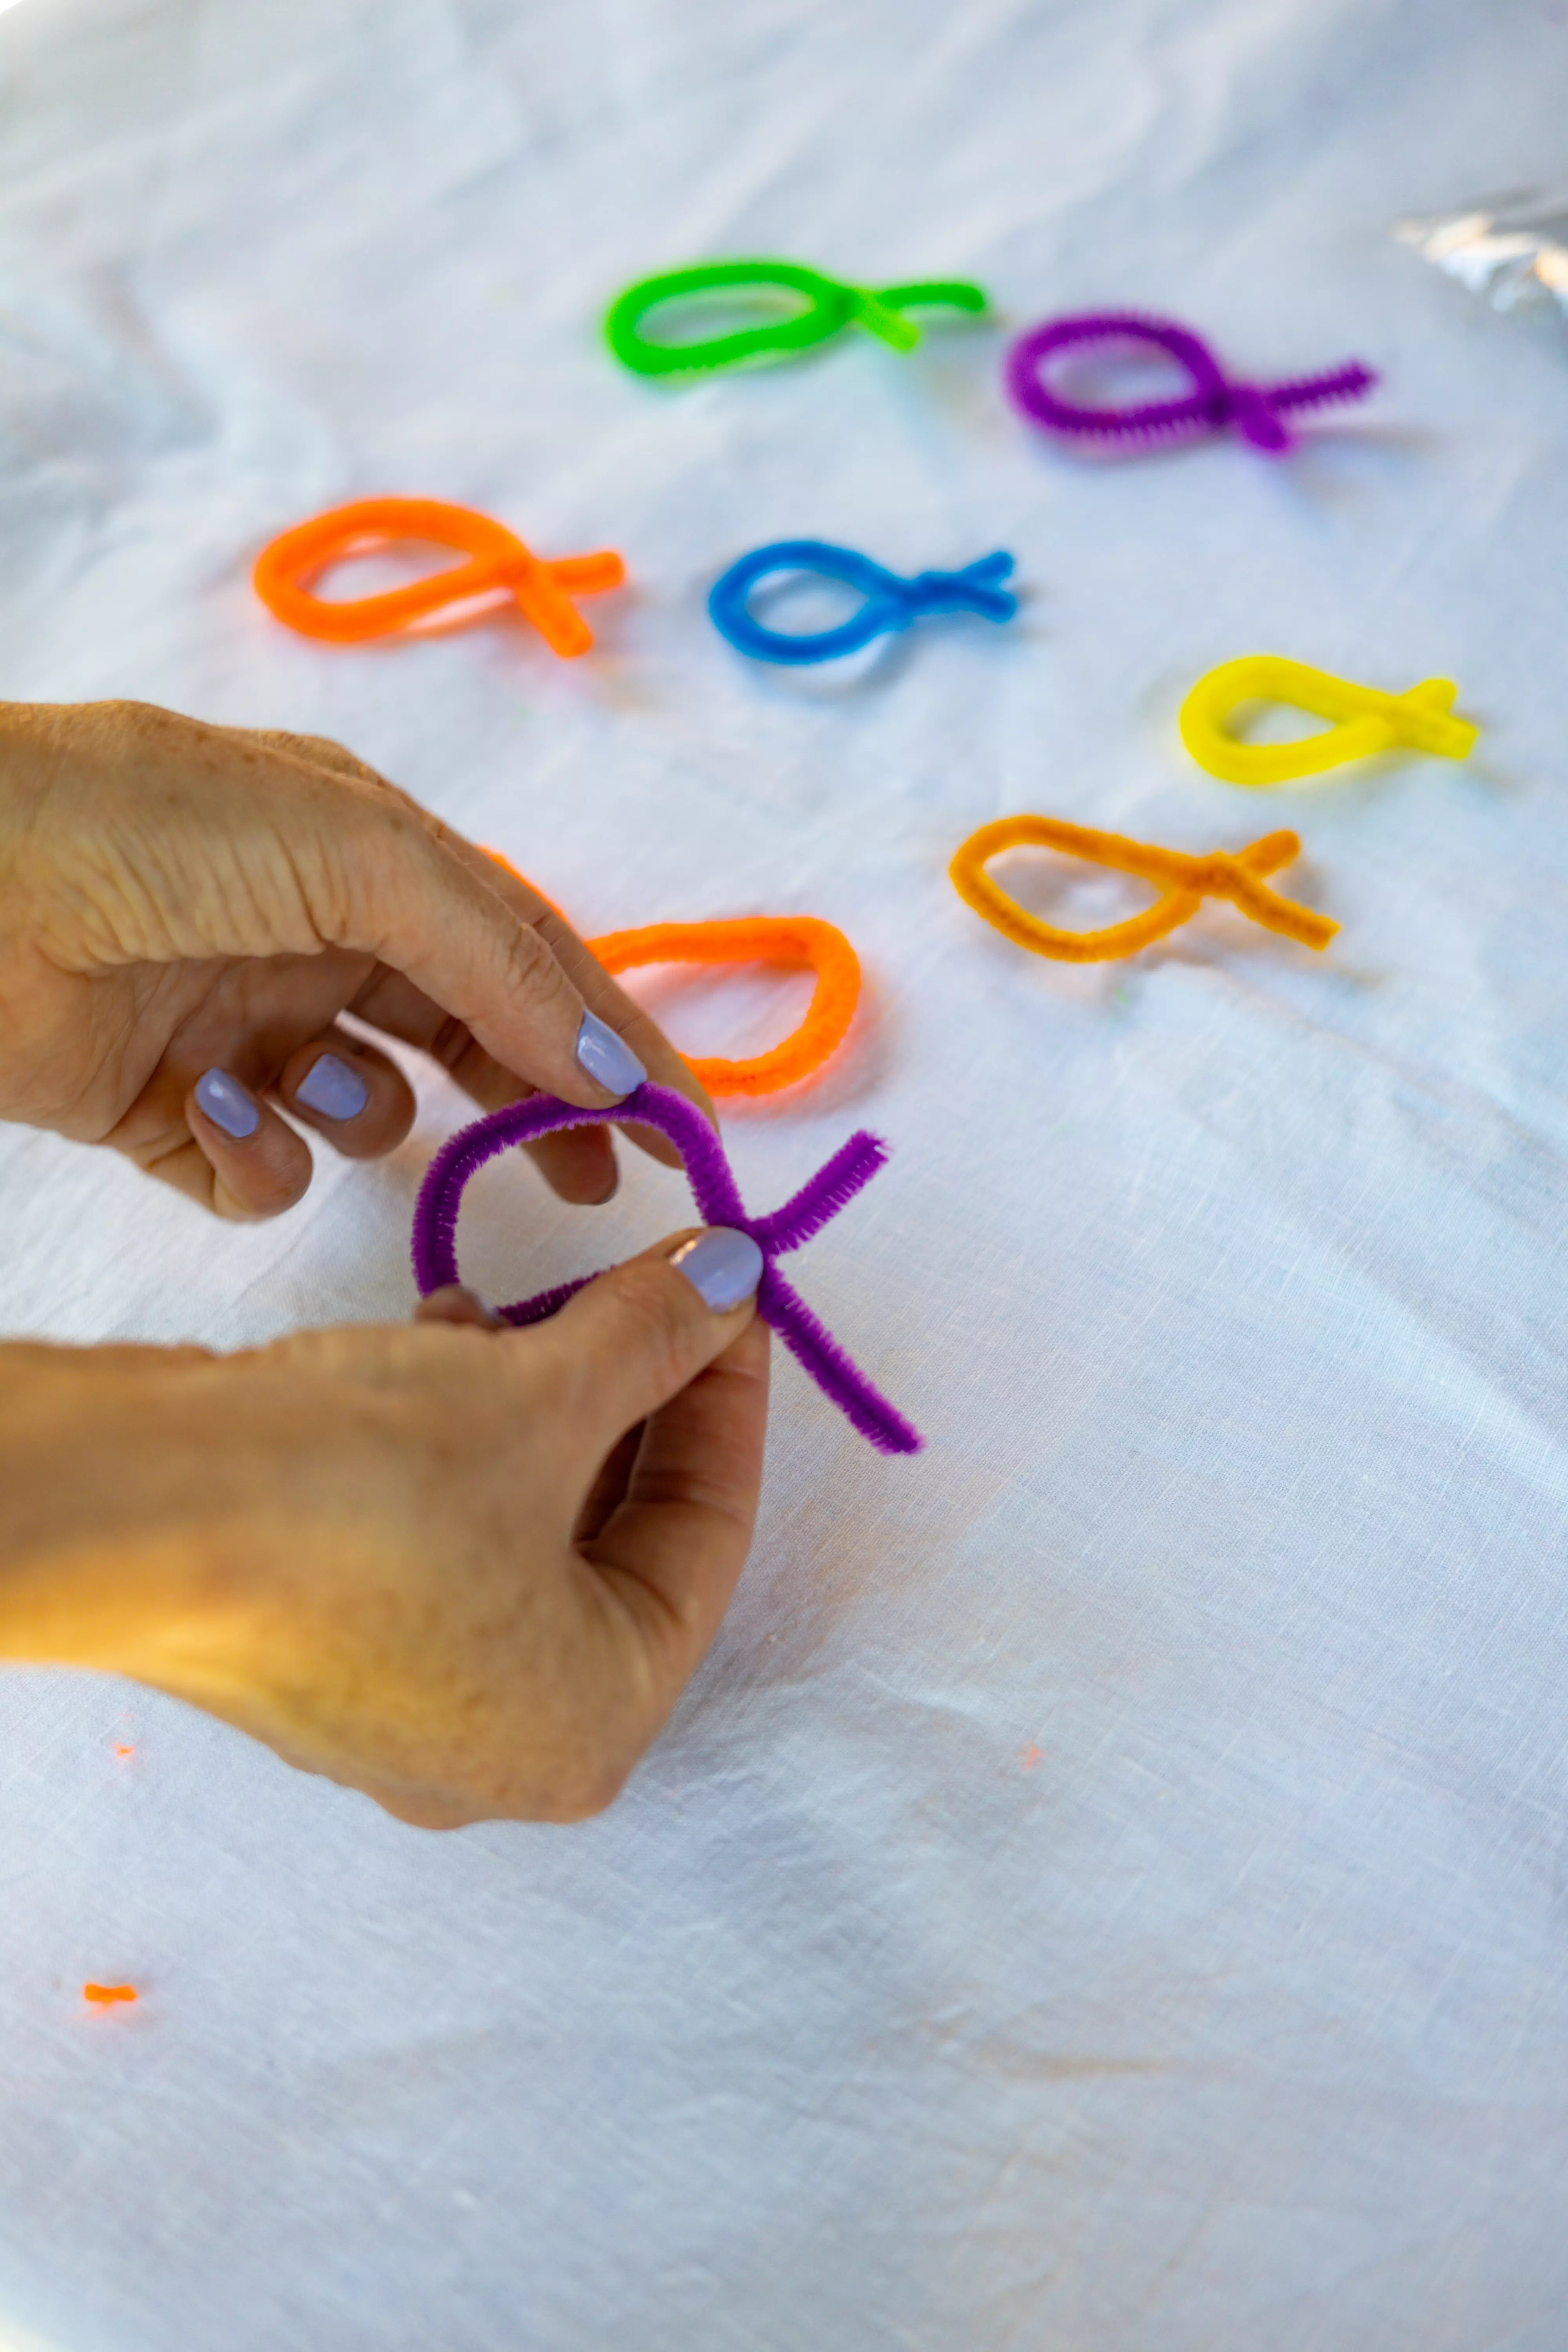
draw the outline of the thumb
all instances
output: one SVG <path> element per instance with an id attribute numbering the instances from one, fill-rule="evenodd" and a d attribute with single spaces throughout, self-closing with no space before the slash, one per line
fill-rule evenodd
<path id="1" fill-rule="evenodd" d="M 598 1462 L 625 1433 L 670 1402 L 730 1347 L 752 1320 L 765 1260 L 757 1243 L 738 1229 L 714 1226 L 676 1237 L 587 1283 L 539 1333 L 557 1356 L 561 1378 L 594 1461 Z"/>
<path id="2" fill-rule="evenodd" d="M 610 1024 L 593 1012 L 540 931 L 447 840 L 434 819 L 378 782 L 320 773 L 300 783 L 311 807 L 308 835 L 315 855 L 295 862 L 312 927 L 321 942 L 368 954 L 402 974 L 470 1033 L 488 1055 L 526 1083 L 587 1108 L 622 1097 L 647 1078 L 646 1066 Z"/>

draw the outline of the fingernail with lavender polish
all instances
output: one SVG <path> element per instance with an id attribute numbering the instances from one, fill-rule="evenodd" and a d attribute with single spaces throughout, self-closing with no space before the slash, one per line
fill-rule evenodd
<path id="1" fill-rule="evenodd" d="M 638 1057 L 610 1025 L 589 1011 L 584 1011 L 576 1040 L 576 1058 L 587 1074 L 616 1097 L 624 1097 L 647 1080 L 647 1071 Z"/>
<path id="2" fill-rule="evenodd" d="M 764 1262 L 760 1245 L 748 1234 L 733 1228 L 710 1228 L 681 1245 L 669 1261 L 693 1284 L 708 1307 L 715 1313 L 726 1313 L 754 1294 L 762 1277 Z"/>
<path id="3" fill-rule="evenodd" d="M 251 1094 L 240 1082 L 225 1070 L 215 1066 L 203 1074 L 194 1087 L 195 1099 L 207 1118 L 225 1134 L 235 1139 L 247 1139 L 255 1134 L 259 1124 L 259 1108 Z"/>
<path id="4" fill-rule="evenodd" d="M 363 1112 L 368 1100 L 368 1088 L 357 1070 L 333 1053 L 322 1054 L 295 1090 L 297 1101 L 310 1110 L 336 1122 L 347 1122 Z"/>

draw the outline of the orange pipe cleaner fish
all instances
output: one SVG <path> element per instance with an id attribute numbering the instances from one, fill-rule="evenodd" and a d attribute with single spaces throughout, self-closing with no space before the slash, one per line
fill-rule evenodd
<path id="1" fill-rule="evenodd" d="M 402 630 L 447 607 L 504 587 L 556 654 L 569 658 L 587 651 L 595 639 L 571 597 L 616 587 L 626 577 L 622 558 L 612 551 L 548 562 L 536 556 L 506 526 L 477 510 L 437 500 L 383 498 L 357 501 L 321 514 L 281 534 L 264 550 L 254 569 L 256 593 L 278 619 L 307 635 L 341 643 L 359 642 Z M 309 584 L 332 563 L 385 542 L 413 540 L 456 549 L 470 560 L 391 591 L 353 600 L 328 600 L 313 594 Z"/>
<path id="2" fill-rule="evenodd" d="M 92 2004 L 105 2007 L 121 2002 L 134 2002 L 138 1997 L 135 1988 L 129 1985 L 109 1986 L 89 1983 L 83 1987 L 83 1999 Z"/>
<path id="3" fill-rule="evenodd" d="M 747 1059 L 682 1056 L 701 1084 L 713 1095 L 760 1097 L 800 1082 L 823 1066 L 842 1042 L 853 1019 L 860 987 L 860 965 L 852 945 L 837 928 L 819 919 L 754 917 L 691 923 L 661 923 L 604 935 L 584 942 L 605 969 L 613 974 L 656 963 L 683 963 L 710 966 L 751 962 L 816 972 L 816 986 L 804 1020 L 780 1045 Z M 498 851 L 486 853 L 540 898 L 546 897 Z"/>
<path id="4" fill-rule="evenodd" d="M 951 879 L 967 904 L 1016 944 L 1033 952 L 1063 961 L 1085 962 L 1117 959 L 1141 951 L 1192 918 L 1205 897 L 1226 898 L 1263 927 L 1321 951 L 1340 928 L 1335 922 L 1270 890 L 1263 878 L 1294 860 L 1302 846 L 1293 831 L 1275 832 L 1240 850 L 1195 856 L 1051 818 L 1026 814 L 999 820 L 981 827 L 962 845 L 950 865 Z M 1007 849 L 1022 845 L 1045 847 L 1145 880 L 1163 888 L 1155 904 L 1129 920 L 1103 929 L 1083 932 L 1057 929 L 1026 911 L 984 871 L 988 861 Z"/>

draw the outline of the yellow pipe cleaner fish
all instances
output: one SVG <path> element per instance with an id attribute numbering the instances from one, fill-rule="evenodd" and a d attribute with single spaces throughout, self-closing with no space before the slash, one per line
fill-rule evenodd
<path id="1" fill-rule="evenodd" d="M 1400 695 L 1386 694 L 1281 656 L 1261 655 L 1238 658 L 1214 668 L 1195 684 L 1181 708 L 1178 723 L 1186 750 L 1208 772 L 1235 783 L 1256 787 L 1281 783 L 1401 746 L 1454 759 L 1465 758 L 1477 740 L 1476 726 L 1447 715 L 1458 689 L 1451 679 L 1429 678 Z M 1226 730 L 1224 720 L 1238 704 L 1250 699 L 1280 701 L 1334 722 L 1327 731 L 1283 743 L 1245 743 Z"/>

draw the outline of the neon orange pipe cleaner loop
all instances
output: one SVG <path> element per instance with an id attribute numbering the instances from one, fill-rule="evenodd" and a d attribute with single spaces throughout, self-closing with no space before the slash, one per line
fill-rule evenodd
<path id="1" fill-rule="evenodd" d="M 89 1983 L 83 1986 L 83 1998 L 89 2003 L 105 2007 L 122 2002 L 134 2002 L 138 1997 L 135 1988 L 129 1985 L 109 1986 Z"/>
<path id="2" fill-rule="evenodd" d="M 1117 959 L 1139 952 L 1193 918 L 1205 897 L 1226 898 L 1259 925 L 1321 951 L 1340 928 L 1335 922 L 1272 891 L 1263 879 L 1298 856 L 1301 845 L 1294 832 L 1277 831 L 1240 850 L 1196 856 L 1047 817 L 1026 814 L 1005 818 L 981 827 L 963 844 L 951 863 L 950 877 L 964 901 L 1018 946 L 1057 960 L 1083 962 Z M 1153 906 L 1126 921 L 1101 929 L 1079 932 L 1055 928 L 1025 910 L 984 870 L 987 862 L 1010 847 L 1041 846 L 1161 886 L 1163 894 Z"/>
<path id="3" fill-rule="evenodd" d="M 610 973 L 661 962 L 719 965 L 748 961 L 816 971 L 814 993 L 803 1021 L 779 1045 L 752 1058 L 683 1057 L 700 1082 L 714 1095 L 762 1096 L 795 1084 L 818 1069 L 838 1047 L 851 1024 L 860 988 L 860 966 L 851 944 L 835 927 L 818 919 L 756 917 L 692 923 L 664 923 L 609 934 L 586 942 L 593 953 Z"/>
<path id="4" fill-rule="evenodd" d="M 520 610 L 557 654 L 569 658 L 587 651 L 595 639 L 571 597 L 617 587 L 626 576 L 622 558 L 613 551 L 549 561 L 536 557 L 516 535 L 493 518 L 462 506 L 427 499 L 382 498 L 356 501 L 318 516 L 281 534 L 264 550 L 255 567 L 254 583 L 258 596 L 278 619 L 304 635 L 338 643 L 360 642 L 402 630 L 444 609 L 500 588 L 510 590 Z M 393 541 L 424 541 L 457 550 L 470 560 L 391 591 L 353 600 L 328 600 L 312 593 L 310 584 L 331 563 Z"/>
<path id="5" fill-rule="evenodd" d="M 748 1059 L 682 1056 L 701 1084 L 713 1095 L 760 1096 L 796 1084 L 817 1070 L 835 1053 L 849 1028 L 858 999 L 861 968 L 852 945 L 837 928 L 819 919 L 752 917 L 693 923 L 665 923 L 625 930 L 585 940 L 590 950 L 611 974 L 659 962 L 714 965 L 751 962 L 816 971 L 816 986 L 804 1020 L 777 1047 Z M 561 910 L 498 851 L 486 854 L 560 914 Z"/>

